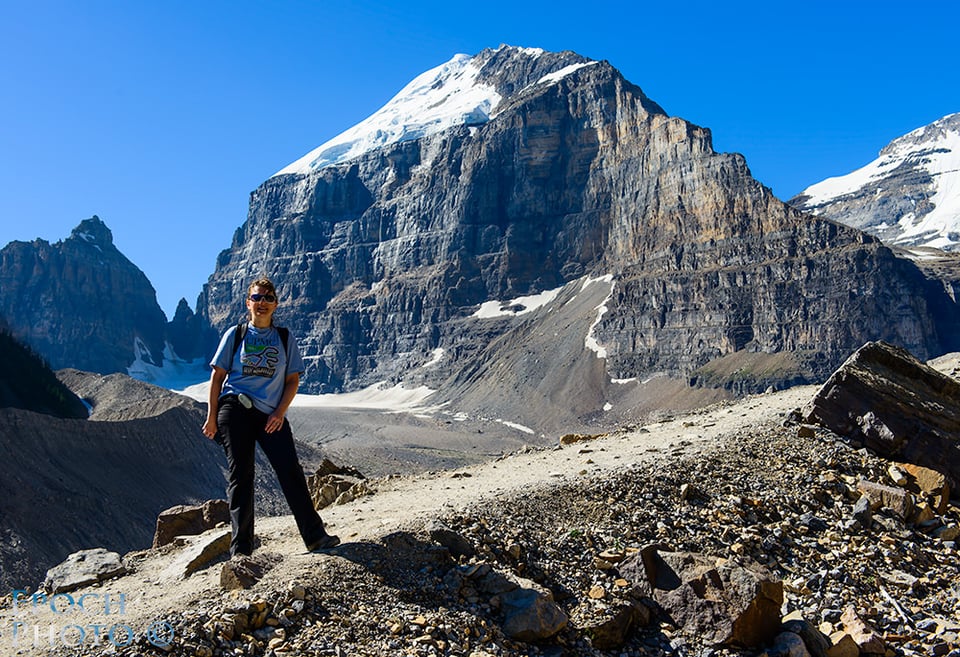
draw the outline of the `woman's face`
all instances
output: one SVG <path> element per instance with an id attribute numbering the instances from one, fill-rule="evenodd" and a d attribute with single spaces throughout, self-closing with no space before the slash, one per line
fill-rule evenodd
<path id="1" fill-rule="evenodd" d="M 265 327 L 271 324 L 273 314 L 277 307 L 277 300 L 272 292 L 267 289 L 260 286 L 254 286 L 248 294 L 246 301 L 246 306 L 249 312 L 251 322 L 258 327 Z"/>

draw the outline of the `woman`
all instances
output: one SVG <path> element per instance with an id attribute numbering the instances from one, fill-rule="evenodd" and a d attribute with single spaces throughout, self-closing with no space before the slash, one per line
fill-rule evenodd
<path id="1" fill-rule="evenodd" d="M 208 412 L 202 431 L 208 438 L 215 439 L 224 446 L 228 463 L 228 499 L 232 523 L 231 556 L 252 554 L 254 538 L 254 466 L 255 446 L 258 442 L 273 468 L 305 544 L 309 551 L 328 549 L 339 545 L 339 538 L 327 533 L 313 505 L 295 449 L 291 429 L 284 415 L 296 394 L 304 367 L 296 342 L 286 330 L 273 326 L 273 317 L 278 305 L 275 287 L 268 278 L 260 278 L 249 286 L 246 302 L 248 322 L 226 330 L 212 360 Z"/>

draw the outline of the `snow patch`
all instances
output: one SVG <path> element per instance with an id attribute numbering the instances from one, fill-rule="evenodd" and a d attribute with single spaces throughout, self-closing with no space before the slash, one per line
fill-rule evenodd
<path id="1" fill-rule="evenodd" d="M 425 386 L 408 389 L 399 384 L 391 386 L 384 381 L 355 392 L 312 395 L 300 393 L 294 399 L 292 407 L 321 408 L 344 408 L 378 410 L 396 412 L 423 410 L 423 402 L 436 392 Z"/>
<path id="2" fill-rule="evenodd" d="M 534 430 L 521 424 L 513 422 L 500 419 L 496 419 L 495 421 L 506 426 L 520 431 L 526 433 L 530 434 L 534 434 L 536 432 Z"/>
<path id="3" fill-rule="evenodd" d="M 140 339 L 136 338 L 134 342 L 134 361 L 127 369 L 128 375 L 135 379 L 149 383 L 178 392 L 207 380 L 210 374 L 210 368 L 204 357 L 188 361 L 178 357 L 169 343 L 165 343 L 162 362 L 161 366 L 156 365 L 150 351 Z M 206 401 L 205 395 L 200 401 Z"/>
<path id="4" fill-rule="evenodd" d="M 531 312 L 552 302 L 563 288 L 559 287 L 551 290 L 547 290 L 537 294 L 518 297 L 507 302 L 497 301 L 488 301 L 481 304 L 479 309 L 471 316 L 477 318 L 484 319 L 507 316 L 516 316 Z"/>
<path id="5" fill-rule="evenodd" d="M 584 345 L 586 349 L 589 349 L 595 352 L 598 358 L 606 359 L 608 354 L 606 348 L 601 345 L 592 334 L 594 330 L 601 320 L 603 316 L 608 310 L 607 302 L 609 301 L 615 288 L 615 282 L 611 273 L 603 276 L 595 278 L 587 277 L 581 287 L 581 291 L 585 290 L 588 285 L 599 282 L 610 283 L 610 288 L 609 292 L 602 302 L 596 308 L 598 315 L 588 330 Z"/>
<path id="6" fill-rule="evenodd" d="M 75 236 L 80 238 L 89 243 L 95 248 L 102 253 L 103 251 L 99 244 L 97 242 L 97 238 L 93 235 L 89 233 L 81 233 L 77 232 L 79 233 L 74 233 Z"/>
<path id="7" fill-rule="evenodd" d="M 423 386 L 408 389 L 399 384 L 391 386 L 385 381 L 355 392 L 312 395 L 298 392 L 291 405 L 292 407 L 311 408 L 379 410 L 385 412 L 434 412 L 443 406 L 424 407 L 422 403 L 436 391 Z M 205 381 L 176 391 L 200 402 L 208 402 L 209 381 Z"/>
<path id="8" fill-rule="evenodd" d="M 437 348 L 432 351 L 432 356 L 430 360 L 422 365 L 421 368 L 425 369 L 437 365 L 443 358 L 445 351 L 443 348 Z"/>

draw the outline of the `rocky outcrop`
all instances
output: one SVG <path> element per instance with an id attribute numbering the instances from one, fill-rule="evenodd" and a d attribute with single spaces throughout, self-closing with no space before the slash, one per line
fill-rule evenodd
<path id="1" fill-rule="evenodd" d="M 933 369 L 905 350 L 882 342 L 871 342 L 859 349 L 830 377 L 804 411 L 807 421 L 819 424 L 889 458 L 931 468 L 944 474 L 955 491 L 960 483 L 960 382 Z"/>
<path id="2" fill-rule="evenodd" d="M 124 374 L 111 374 L 105 375 L 67 368 L 56 372 L 56 377 L 89 406 L 89 419 L 98 422 L 114 422 L 139 419 L 158 416 L 171 409 L 181 409 L 198 416 L 205 415 L 205 406 L 190 398 L 152 384 L 134 379 Z"/>
<path id="3" fill-rule="evenodd" d="M 332 504 L 344 504 L 372 492 L 368 487 L 364 476 L 353 468 L 340 468 L 326 458 L 315 473 L 306 477 L 307 487 L 314 506 L 318 511 Z"/>
<path id="4" fill-rule="evenodd" d="M 0 314 L 6 318 L 12 333 L 36 351 L 55 369 L 70 367 L 101 373 L 126 372 L 137 351 L 157 365 L 162 365 L 166 319 L 157 302 L 155 291 L 145 275 L 113 245 L 112 232 L 97 216 L 81 221 L 68 238 L 53 244 L 41 239 L 30 242 L 11 241 L 0 252 L 0 269 L 4 283 L 0 290 Z"/>
<path id="5" fill-rule="evenodd" d="M 231 535 L 230 529 L 212 529 L 198 535 L 181 537 L 177 540 L 183 547 L 170 562 L 161 574 L 161 578 L 169 581 L 186 578 L 229 554 Z"/>
<path id="6" fill-rule="evenodd" d="M 957 306 L 941 287 L 931 286 L 916 266 L 859 231 L 805 216 L 783 204 L 752 177 L 742 156 L 713 152 L 710 131 L 669 115 L 606 62 L 591 62 L 571 53 L 540 53 L 505 47 L 475 56 L 479 79 L 503 96 L 487 123 L 458 126 L 415 140 L 387 145 L 349 160 L 307 173 L 276 175 L 252 193 L 249 213 L 198 299 L 198 314 L 219 330 L 236 321 L 247 278 L 260 271 L 273 277 L 282 292 L 278 320 L 291 326 L 308 358 L 305 390 L 330 391 L 408 375 L 430 360 L 434 349 L 444 348 L 445 360 L 433 370 L 434 383 L 475 363 L 467 360 L 523 320 L 490 325 L 470 318 L 481 303 L 546 291 L 589 275 L 612 274 L 613 290 L 589 324 L 608 377 L 625 379 L 665 373 L 685 377 L 716 360 L 738 354 L 789 354 L 777 369 L 752 379 L 744 366 L 732 364 L 733 377 L 699 379 L 747 393 L 772 385 L 824 379 L 851 352 L 868 340 L 887 339 L 926 358 L 954 348 L 960 334 Z"/>
<path id="7" fill-rule="evenodd" d="M 174 317 L 167 325 L 166 329 L 168 342 L 176 355 L 182 359 L 189 360 L 208 356 L 212 354 L 212 346 L 216 344 L 218 337 L 193 311 L 186 300 L 181 298 L 175 311 Z"/>

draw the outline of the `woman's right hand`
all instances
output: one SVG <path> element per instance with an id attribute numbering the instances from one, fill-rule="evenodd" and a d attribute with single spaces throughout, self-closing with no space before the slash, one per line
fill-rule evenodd
<path id="1" fill-rule="evenodd" d="M 213 366 L 212 368 L 209 389 L 207 416 L 202 429 L 203 434 L 213 441 L 218 431 L 217 417 L 219 406 L 218 400 L 225 380 L 227 375 L 227 371 L 221 367 Z"/>
<path id="2" fill-rule="evenodd" d="M 217 433 L 218 429 L 216 417 L 208 416 L 202 428 L 203 434 L 213 441 Z"/>

